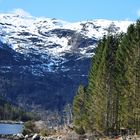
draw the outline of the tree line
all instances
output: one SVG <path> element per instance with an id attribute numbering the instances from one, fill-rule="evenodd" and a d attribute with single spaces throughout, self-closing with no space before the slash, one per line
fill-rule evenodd
<path id="1" fill-rule="evenodd" d="M 11 104 L 12 103 L 5 101 L 1 96 L 0 98 L 0 120 L 8 120 L 19 121 L 23 121 L 25 122 L 31 120 L 36 120 L 39 118 L 36 116 L 34 116 L 34 114 L 30 112 L 25 111 L 24 109 L 15 105 Z"/>
<path id="2" fill-rule="evenodd" d="M 130 25 L 126 33 L 117 34 L 115 35 L 109 34 L 103 37 L 99 42 L 92 60 L 88 78 L 88 85 L 86 86 L 80 85 L 77 92 L 76 96 L 74 98 L 73 105 L 74 123 L 76 127 L 82 131 L 90 131 L 92 132 L 96 130 L 103 132 L 107 135 L 109 135 L 109 133 L 113 133 L 118 134 L 121 128 L 128 129 L 134 129 L 138 133 L 140 133 L 140 20 L 136 20 L 138 21 L 134 24 Z"/>

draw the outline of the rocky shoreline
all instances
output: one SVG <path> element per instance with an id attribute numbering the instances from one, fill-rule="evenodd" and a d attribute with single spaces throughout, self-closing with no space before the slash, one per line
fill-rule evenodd
<path id="1" fill-rule="evenodd" d="M 38 121 L 36 122 L 32 122 L 24 123 L 24 128 L 22 132 L 17 134 L 0 134 L 0 140 L 140 140 L 140 136 L 134 135 L 129 135 L 114 137 L 107 137 L 99 133 L 95 134 L 87 133 L 82 135 L 78 135 L 73 128 L 73 126 L 65 126 L 65 127 L 49 129 L 45 128 L 47 126 L 43 126 L 43 124 L 46 124 L 42 121 Z M 22 122 L 8 121 L 0 121 L 0 123 L 21 124 L 22 124 Z M 31 130 L 33 131 L 28 131 Z M 43 130 L 45 131 L 42 131 Z"/>
<path id="2" fill-rule="evenodd" d="M 68 134 L 63 135 L 65 134 L 54 135 L 45 137 L 44 137 L 39 134 L 35 133 L 35 134 L 26 135 L 24 136 L 23 134 L 9 135 L 0 135 L 0 140 L 140 140 L 140 137 L 136 135 L 120 136 L 114 138 L 104 137 L 93 137 L 95 136 L 90 137 L 86 135 L 78 135 L 73 132 L 72 132 Z"/>
<path id="3" fill-rule="evenodd" d="M 50 136 L 44 137 L 36 133 L 34 134 L 26 135 L 24 136 L 23 134 L 9 135 L 0 135 L 0 140 L 73 140 L 71 139 L 76 140 L 80 139 L 78 137 L 74 139 L 72 138 L 67 138 L 67 136 L 57 135 Z"/>

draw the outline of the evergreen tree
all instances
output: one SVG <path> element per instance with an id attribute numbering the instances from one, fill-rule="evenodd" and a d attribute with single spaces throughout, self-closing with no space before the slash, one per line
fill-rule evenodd
<path id="1" fill-rule="evenodd" d="M 85 88 L 81 85 L 80 85 L 77 92 L 76 96 L 74 97 L 73 108 L 74 120 L 74 124 L 79 127 L 84 129 L 86 124 L 86 122 L 84 122 L 88 119 L 85 118 L 86 114 L 85 107 L 84 108 L 85 104 L 84 106 L 85 100 Z"/>
<path id="2" fill-rule="evenodd" d="M 140 131 L 140 71 L 140 19 L 134 24 L 130 25 L 128 29 L 126 34 L 114 35 L 109 34 L 108 36 L 104 36 L 102 40 L 98 44 L 95 54 L 93 58 L 89 74 L 87 91 L 85 91 L 83 87 L 79 86 L 78 93 L 74 99 L 74 117 L 75 117 L 74 121 L 76 125 L 81 126 L 85 129 L 92 131 L 96 130 L 104 132 L 108 135 L 110 133 L 115 133 L 113 132 L 119 133 L 120 128 L 135 129 L 138 134 Z"/>

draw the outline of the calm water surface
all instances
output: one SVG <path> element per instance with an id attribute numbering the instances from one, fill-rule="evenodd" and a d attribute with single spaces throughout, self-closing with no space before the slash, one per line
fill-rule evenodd
<path id="1" fill-rule="evenodd" d="M 0 126 L 0 134 L 16 134 L 21 133 L 23 129 L 23 125 L 21 124 L 5 124 L 1 123 Z M 0 138 L 0 140 L 1 140 L 1 139 Z"/>

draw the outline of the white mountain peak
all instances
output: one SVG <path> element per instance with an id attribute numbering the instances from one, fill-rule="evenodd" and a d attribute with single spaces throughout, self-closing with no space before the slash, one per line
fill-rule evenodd
<path id="1" fill-rule="evenodd" d="M 21 9 L 14 9 L 12 12 L 4 14 L 0 14 L 0 35 L 3 39 L 4 40 L 11 44 L 15 50 L 21 53 L 28 53 L 32 50 L 31 49 L 35 50 L 34 53 L 46 53 L 52 55 L 50 56 L 61 57 L 66 52 L 72 52 L 78 49 L 80 54 L 84 56 L 91 56 L 91 53 L 87 53 L 91 49 L 95 48 L 95 44 L 91 43 L 89 43 L 89 46 L 83 47 L 79 46 L 81 40 L 81 42 L 89 38 L 89 42 L 93 41 L 97 41 L 105 35 L 110 31 L 114 33 L 122 32 L 126 32 L 127 28 L 132 22 L 130 21 L 114 21 L 101 19 L 97 19 L 88 21 L 84 21 L 80 22 L 72 23 L 61 20 L 42 17 L 34 17 L 25 11 Z"/>

